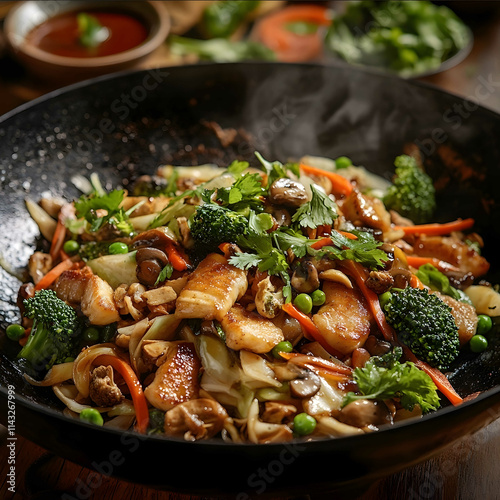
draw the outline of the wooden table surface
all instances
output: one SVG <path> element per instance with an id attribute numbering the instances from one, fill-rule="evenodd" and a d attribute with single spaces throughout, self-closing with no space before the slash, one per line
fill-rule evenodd
<path id="1" fill-rule="evenodd" d="M 500 477 L 498 461 L 500 457 L 500 419 L 486 428 L 454 445 L 430 460 L 378 481 L 357 499 L 362 500 L 395 499 L 461 499 L 465 500 L 476 499 L 491 500 L 500 499 Z M 8 465 L 7 461 L 8 453 L 5 430 L 0 427 L 0 498 L 26 499 L 89 498 L 101 499 L 186 500 L 195 500 L 203 497 L 164 492 L 104 476 L 56 456 L 19 436 L 16 442 L 16 482 L 15 493 L 9 493 L 7 479 Z M 459 65 L 443 73 L 426 79 L 431 83 L 500 112 L 500 13 L 489 8 L 488 12 L 472 17 L 466 12 L 466 19 L 474 27 L 475 43 L 471 54 Z M 11 59 L 1 57 L 1 42 L 0 38 L 0 114 L 5 112 L 53 88 L 30 79 Z M 162 46 L 142 67 L 162 66 L 169 59 L 168 50 Z M 85 485 L 89 482 L 97 486 L 90 497 Z M 275 497 L 281 500 L 295 497 Z M 0 6 L 0 18 L 2 11 L 2 2 Z M 325 494 L 325 499 L 332 496 Z"/>

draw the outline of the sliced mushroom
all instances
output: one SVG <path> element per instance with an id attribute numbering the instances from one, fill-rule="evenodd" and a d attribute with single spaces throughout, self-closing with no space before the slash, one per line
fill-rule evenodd
<path id="1" fill-rule="evenodd" d="M 208 398 L 202 398 L 180 403 L 165 413 L 165 434 L 171 436 L 182 437 L 189 441 L 193 441 L 203 439 L 209 439 L 221 431 L 228 416 L 225 409 L 216 401 Z"/>
<path id="2" fill-rule="evenodd" d="M 169 348 L 171 346 L 171 342 L 162 340 L 144 340 L 142 344 L 142 357 L 145 364 L 152 367 L 154 365 L 158 366 L 162 364 Z"/>
<path id="3" fill-rule="evenodd" d="M 274 181 L 270 187 L 269 192 L 269 199 L 272 204 L 278 205 L 282 205 L 290 207 L 298 207 L 307 202 L 308 198 L 305 187 L 300 183 L 287 178 L 281 178 Z"/>
<path id="4" fill-rule="evenodd" d="M 371 425 L 377 426 L 392 423 L 392 418 L 386 405 L 382 402 L 364 399 L 359 399 L 350 403 L 341 410 L 338 417 L 339 420 L 347 424 L 362 428 Z"/>
<path id="5" fill-rule="evenodd" d="M 353 286 L 349 278 L 346 274 L 339 270 L 335 269 L 328 269 L 321 272 L 319 276 L 322 280 L 336 282 L 342 284 L 348 288 L 352 289 Z"/>
<path id="6" fill-rule="evenodd" d="M 149 286 L 154 286 L 162 270 L 168 262 L 168 259 L 164 251 L 151 247 L 147 247 L 145 248 L 141 248 L 137 251 L 136 258 L 137 265 L 136 274 L 138 280 L 142 283 Z"/>
<path id="7" fill-rule="evenodd" d="M 165 248 L 168 243 L 172 243 L 173 239 L 173 233 L 169 229 L 165 228 L 155 228 L 140 233 L 134 238 L 132 243 L 134 248 L 152 247 L 159 249 Z"/>
<path id="8" fill-rule="evenodd" d="M 381 356 L 389 352 L 392 348 L 391 344 L 383 340 L 379 339 L 372 335 L 370 335 L 367 339 L 365 343 L 364 348 L 373 356 Z"/>
<path id="9" fill-rule="evenodd" d="M 319 288 L 320 284 L 317 270 L 313 263 L 309 261 L 303 261 L 295 270 L 292 277 L 291 282 L 292 285 L 295 290 L 301 293 L 310 293 Z"/>
<path id="10" fill-rule="evenodd" d="M 321 387 L 321 381 L 319 377 L 313 372 L 309 370 L 302 370 L 298 378 L 293 380 L 289 383 L 290 391 L 292 395 L 298 398 L 305 398 L 314 396 L 318 392 Z"/>
<path id="11" fill-rule="evenodd" d="M 92 372 L 89 388 L 90 392 L 89 394 L 91 399 L 99 406 L 106 407 L 110 407 L 120 403 L 124 398 L 122 393 L 114 381 L 113 370 L 111 366 L 106 366 L 102 365 L 95 368 Z"/>
<path id="12" fill-rule="evenodd" d="M 291 441 L 293 434 L 291 430 L 287 425 L 262 422 L 259 418 L 259 407 L 258 400 L 254 399 L 249 409 L 247 421 L 247 432 L 249 441 L 256 443 L 265 443 Z"/>

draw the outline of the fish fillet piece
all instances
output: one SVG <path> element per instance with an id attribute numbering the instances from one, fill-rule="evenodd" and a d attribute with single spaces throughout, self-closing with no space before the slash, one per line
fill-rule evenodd
<path id="1" fill-rule="evenodd" d="M 256 313 L 248 311 L 240 305 L 236 305 L 230 309 L 221 322 L 222 329 L 226 335 L 226 345 L 230 348 L 236 350 L 247 350 L 256 353 L 265 353 L 270 351 L 275 345 L 284 340 L 284 336 L 282 330 L 271 321 L 263 317 Z"/>
<path id="2" fill-rule="evenodd" d="M 326 303 L 313 317 L 313 321 L 328 344 L 333 348 L 343 354 L 347 355 L 357 348 L 363 346 L 370 332 L 371 316 L 360 293 L 341 284 L 333 282 L 325 282 L 323 290 L 326 296 Z"/>
<path id="3" fill-rule="evenodd" d="M 229 264 L 224 256 L 217 254 L 210 254 L 202 261 L 191 275 L 186 285 L 179 294 L 176 303 L 176 317 L 181 318 L 198 318 L 208 320 L 216 319 L 220 322 L 236 301 L 244 295 L 248 286 L 246 272 Z"/>
<path id="4" fill-rule="evenodd" d="M 166 411 L 181 403 L 197 398 L 199 393 L 199 387 L 198 376 L 201 364 L 198 358 L 193 344 L 188 342 L 170 342 L 165 360 L 159 367 L 152 382 L 145 388 L 144 393 L 150 404 L 161 410 Z"/>

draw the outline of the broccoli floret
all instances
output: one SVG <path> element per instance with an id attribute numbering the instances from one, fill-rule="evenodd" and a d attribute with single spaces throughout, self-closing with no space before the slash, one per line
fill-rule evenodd
<path id="1" fill-rule="evenodd" d="M 434 294 L 429 294 L 426 289 L 421 290 L 409 287 L 401 291 L 392 293 L 390 298 L 384 306 L 387 321 L 396 331 L 400 340 L 412 350 L 415 355 L 432 366 L 441 369 L 446 369 L 455 359 L 458 355 L 459 349 L 459 342 L 458 329 L 451 311 L 451 308 Z"/>
<path id="2" fill-rule="evenodd" d="M 110 242 L 97 242 L 93 241 L 81 245 L 78 253 L 81 258 L 85 261 L 97 259 L 99 257 L 109 254 L 109 250 Z"/>
<path id="3" fill-rule="evenodd" d="M 32 330 L 26 344 L 17 356 L 26 359 L 36 371 L 48 370 L 55 364 L 61 363 L 75 357 L 78 347 L 78 337 L 81 333 L 80 322 L 74 309 L 59 298 L 53 290 L 42 290 L 35 293 L 34 297 L 24 301 L 25 311 L 25 316 L 33 320 Z"/>
<path id="4" fill-rule="evenodd" d="M 436 206 L 435 197 L 435 190 L 431 179 L 417 164 L 414 158 L 406 155 L 401 155 L 395 159 L 395 176 L 393 180 L 393 185 L 389 187 L 383 199 L 385 206 L 389 209 L 393 209 L 403 216 L 407 217 L 417 224 L 423 223 L 431 218 Z"/>
<path id="5" fill-rule="evenodd" d="M 214 249 L 219 245 L 226 242 L 233 243 L 237 241 L 238 237 L 244 236 L 247 232 L 248 228 L 248 220 L 243 215 L 213 203 L 206 203 L 198 207 L 191 220 L 190 226 L 191 234 L 195 241 L 200 244 L 206 249 L 210 251 Z"/>

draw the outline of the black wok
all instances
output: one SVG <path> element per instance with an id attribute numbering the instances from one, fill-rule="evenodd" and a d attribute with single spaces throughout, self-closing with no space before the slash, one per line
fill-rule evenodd
<path id="1" fill-rule="evenodd" d="M 425 162 L 439 189 L 439 221 L 472 216 L 477 220 L 476 229 L 485 236 L 486 256 L 493 262 L 492 281 L 498 278 L 498 266 L 494 259 L 499 240 L 500 116 L 467 101 L 426 86 L 349 68 L 257 63 L 183 67 L 125 74 L 77 85 L 44 97 L 5 116 L 0 123 L 0 244 L 2 264 L 11 274 L 0 268 L 0 421 L 7 423 L 7 385 L 12 385 L 16 392 L 16 432 L 58 454 L 107 474 L 163 488 L 201 493 L 240 494 L 239 498 L 283 490 L 311 494 L 353 484 L 360 485 L 425 459 L 465 435 L 474 432 L 500 415 L 500 349 L 496 344 L 480 357 L 464 354 L 450 378 L 463 396 L 479 391 L 487 392 L 457 408 L 445 407 L 431 415 L 367 435 L 288 445 L 235 445 L 214 441 L 192 443 L 97 428 L 61 416 L 61 405 L 48 389 L 33 388 L 25 382 L 13 359 L 17 348 L 3 334 L 6 324 L 18 320 L 15 299 L 22 271 L 37 242 L 38 230 L 25 211 L 24 198 L 38 199 L 45 191 L 71 198 L 79 194 L 70 181 L 71 175 L 96 171 L 110 186 L 127 185 L 127 178 L 151 172 L 162 163 L 193 164 L 211 161 L 222 165 L 236 157 L 252 161 L 255 148 L 271 159 L 297 158 L 306 153 L 334 157 L 344 155 L 389 178 L 393 158 L 414 142 L 423 149 Z M 223 147 L 210 121 L 238 131 L 231 144 Z"/>

